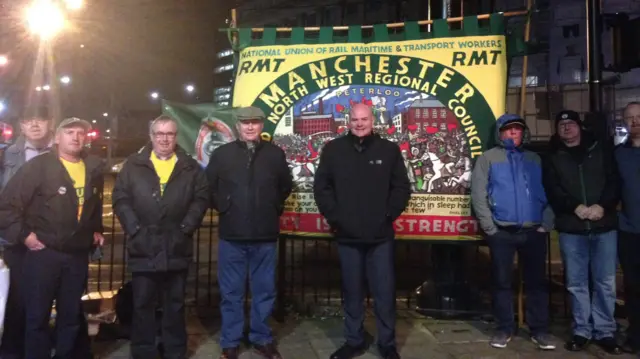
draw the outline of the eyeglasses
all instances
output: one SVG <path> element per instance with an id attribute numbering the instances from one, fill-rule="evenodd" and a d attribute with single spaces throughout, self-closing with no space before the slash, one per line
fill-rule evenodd
<path id="1" fill-rule="evenodd" d="M 625 116 L 624 119 L 626 121 L 633 121 L 640 122 L 640 115 L 635 115 L 637 116 Z"/>
<path id="2" fill-rule="evenodd" d="M 25 119 L 21 120 L 22 125 L 23 124 L 40 123 L 47 122 L 48 120 L 49 119 L 39 118 L 28 118 L 30 119 Z"/>
<path id="3" fill-rule="evenodd" d="M 153 135 L 156 139 L 165 138 L 172 139 L 176 137 L 177 133 L 175 132 L 154 132 Z"/>

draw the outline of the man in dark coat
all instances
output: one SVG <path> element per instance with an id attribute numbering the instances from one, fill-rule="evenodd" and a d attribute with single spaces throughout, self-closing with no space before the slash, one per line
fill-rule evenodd
<path id="1" fill-rule="evenodd" d="M 102 226 L 102 193 L 103 183 L 102 162 L 97 158 L 85 154 L 84 147 L 87 134 L 91 127 L 88 122 L 77 118 L 69 118 L 60 123 L 55 136 L 55 148 L 51 151 L 37 156 L 22 166 L 8 182 L 0 198 L 0 225 L 3 237 L 14 245 L 22 245 L 28 248 L 23 258 L 20 289 L 25 305 L 26 320 L 25 341 L 25 359 L 49 359 L 52 347 L 49 326 L 52 305 L 55 299 L 57 313 L 56 322 L 55 350 L 57 358 L 71 358 L 82 343 L 77 340 L 83 331 L 80 300 L 86 286 L 89 254 L 95 245 L 103 245 Z M 85 352 L 84 357 L 91 356 Z"/>
<path id="2" fill-rule="evenodd" d="M 572 301 L 573 321 L 573 336 L 565 345 L 566 349 L 573 351 L 583 350 L 593 338 L 607 352 L 616 354 L 622 353 L 615 339 L 617 327 L 614 315 L 616 295 L 617 243 L 617 230 L 618 223 L 616 207 L 619 201 L 619 179 L 611 145 L 598 140 L 594 135 L 584 130 L 579 114 L 573 111 L 561 111 L 556 118 L 556 133 L 551 140 L 551 152 L 544 161 L 543 178 L 546 194 L 555 214 L 555 228 L 559 233 L 560 249 L 566 271 L 566 285 Z M 592 290 L 588 283 L 591 276 Z"/>
<path id="3" fill-rule="evenodd" d="M 237 359 L 244 328 L 244 303 L 246 279 L 249 275 L 252 302 L 251 309 L 249 339 L 258 353 L 268 359 L 281 359 L 267 321 L 271 314 L 276 294 L 275 281 L 276 251 L 280 225 L 279 218 L 283 211 L 285 201 L 292 189 L 292 179 L 283 149 L 260 139 L 265 114 L 257 107 L 248 107 L 235 110 L 239 139 L 220 147 L 214 151 L 206 170 L 211 187 L 212 206 L 219 214 L 218 276 L 222 300 L 221 304 L 222 324 L 220 342 L 223 351 L 220 359 Z"/>
<path id="4" fill-rule="evenodd" d="M 128 267 L 132 273 L 134 308 L 131 341 L 131 354 L 134 359 L 156 358 L 157 354 L 156 339 L 157 326 L 156 319 L 156 303 L 160 298 L 162 302 L 162 341 L 165 352 L 164 358 L 181 359 L 186 358 L 187 342 L 184 303 L 188 268 L 193 256 L 193 234 L 200 226 L 209 202 L 208 186 L 205 175 L 198 163 L 176 145 L 177 123 L 169 117 L 161 116 L 153 121 L 150 128 L 151 144 L 139 152 L 129 157 L 118 176 L 113 192 L 113 207 L 125 232 L 129 237 L 127 243 Z"/>
<path id="5" fill-rule="evenodd" d="M 332 355 L 331 359 L 349 359 L 361 354 L 365 349 L 363 322 L 365 313 L 364 302 L 364 277 L 368 280 L 370 290 L 373 294 L 378 333 L 378 347 L 384 359 L 399 359 L 395 341 L 395 322 L 394 221 L 401 215 L 408 203 L 411 191 L 403 158 L 397 145 L 373 133 L 373 115 L 371 109 L 362 103 L 352 107 L 350 114 L 350 132 L 345 136 L 332 140 L 324 147 L 314 181 L 314 196 L 319 209 L 331 227 L 337 241 L 342 273 L 344 301 L 346 343 Z"/>

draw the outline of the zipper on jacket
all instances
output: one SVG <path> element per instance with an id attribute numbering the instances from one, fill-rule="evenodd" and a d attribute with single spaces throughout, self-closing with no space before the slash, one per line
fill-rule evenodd
<path id="1" fill-rule="evenodd" d="M 519 204 L 518 203 L 517 186 L 515 170 L 514 161 L 512 156 L 508 153 L 507 152 L 507 156 L 510 164 L 512 176 L 514 191 L 514 197 L 516 212 L 516 222 L 518 226 L 521 226 L 520 219 L 521 219 L 520 212 Z"/>
<path id="2" fill-rule="evenodd" d="M 587 197 L 584 179 L 583 170 L 583 165 L 579 163 L 578 167 L 579 171 L 579 176 L 581 187 L 583 202 L 586 206 L 587 201 Z M 584 220 L 588 231 L 592 230 L 591 229 L 591 225 L 589 220 Z"/>

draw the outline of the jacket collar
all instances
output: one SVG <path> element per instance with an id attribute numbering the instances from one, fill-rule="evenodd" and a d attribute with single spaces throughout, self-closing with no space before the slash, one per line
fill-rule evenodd
<path id="1" fill-rule="evenodd" d="M 92 173 L 96 171 L 102 171 L 103 161 L 99 158 L 95 156 L 89 155 L 86 151 L 82 151 L 81 158 L 84 162 L 87 173 Z M 50 149 L 52 150 L 41 155 L 42 156 L 49 156 L 59 161 L 59 154 L 56 146 L 55 145 Z"/>
<path id="2" fill-rule="evenodd" d="M 363 152 L 369 148 L 375 141 L 381 138 L 378 134 L 372 132 L 372 133 L 368 135 L 361 138 L 352 134 L 350 130 L 347 135 L 357 152 Z"/>
<path id="3" fill-rule="evenodd" d="M 151 142 L 147 144 L 131 158 L 132 163 L 140 165 L 152 166 L 151 159 L 150 160 L 152 148 Z M 176 146 L 176 150 L 175 151 L 177 158 L 176 166 L 180 165 L 181 166 L 185 165 L 191 162 L 188 160 L 192 159 L 180 146 Z"/>

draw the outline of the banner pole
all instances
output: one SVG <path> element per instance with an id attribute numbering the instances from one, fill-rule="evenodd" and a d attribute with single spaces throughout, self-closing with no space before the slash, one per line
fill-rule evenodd
<path id="1" fill-rule="evenodd" d="M 520 101 L 519 116 L 524 119 L 526 102 L 527 88 L 528 59 L 528 55 L 525 53 L 522 66 Z M 518 288 L 518 327 L 523 329 L 524 323 L 524 295 L 522 267 L 520 258 L 518 258 L 518 273 L 519 277 Z M 524 38 L 525 44 L 530 40 L 530 28 L 531 18 L 530 13 L 532 6 L 532 0 L 527 0 L 527 11 L 529 15 L 526 20 Z"/>
<path id="2" fill-rule="evenodd" d="M 528 11 L 524 10 L 520 11 L 505 12 L 501 15 L 505 17 L 514 17 L 527 15 Z M 441 19 L 451 23 L 457 23 L 463 21 L 465 17 L 451 17 L 453 18 Z M 398 23 L 394 23 L 386 24 L 387 28 L 401 28 L 405 26 L 405 22 L 400 22 Z M 333 31 L 349 31 L 349 26 L 332 26 Z M 319 32 L 322 27 L 304 27 L 304 32 Z M 275 32 L 290 32 L 294 29 L 291 27 L 278 27 Z M 492 14 L 483 14 L 475 16 L 479 20 L 489 20 Z M 418 25 L 432 25 L 435 20 L 422 20 L 418 21 Z M 264 28 L 251 28 L 251 32 L 264 32 Z M 362 25 L 361 29 L 373 29 L 374 25 Z M 235 33 L 238 28 L 232 28 L 230 30 Z M 227 31 L 230 29 L 224 29 L 223 31 Z"/>

